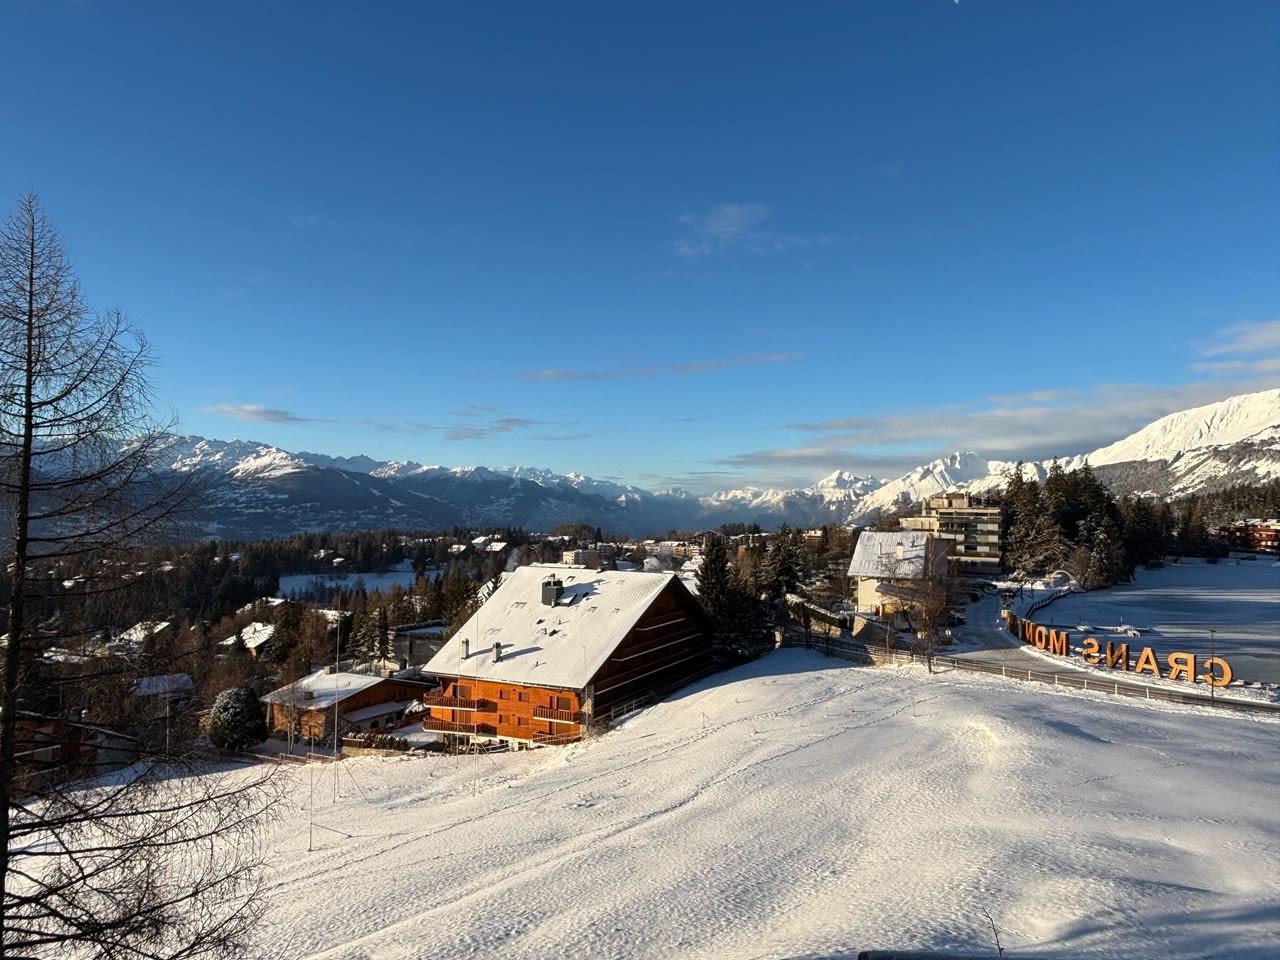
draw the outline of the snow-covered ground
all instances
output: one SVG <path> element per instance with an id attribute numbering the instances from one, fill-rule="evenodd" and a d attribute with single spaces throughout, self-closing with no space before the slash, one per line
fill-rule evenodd
<path id="1" fill-rule="evenodd" d="M 1081 624 L 1095 629 L 1091 632 L 1104 639 L 1110 636 L 1105 628 L 1127 624 L 1143 630 L 1140 637 L 1129 641 L 1138 646 L 1151 646 L 1160 656 L 1170 651 L 1187 651 L 1206 657 L 1213 651 L 1230 662 L 1237 680 L 1280 684 L 1280 563 L 1266 556 L 1256 560 L 1230 559 L 1211 564 L 1195 559 L 1153 570 L 1138 569 L 1133 582 L 1098 591 L 1076 594 L 1059 599 L 1032 616 L 1037 623 L 1069 630 L 1078 642 Z"/>
<path id="2" fill-rule="evenodd" d="M 339 573 L 326 575 L 310 574 L 288 574 L 280 577 L 278 595 L 285 598 L 307 593 L 319 583 L 325 590 L 353 590 L 359 580 L 368 591 L 379 590 L 386 592 L 397 585 L 406 590 L 412 588 L 417 578 L 410 559 L 399 564 L 398 569 L 381 573 Z"/>
<path id="3" fill-rule="evenodd" d="M 995 950 L 986 910 L 998 926 L 1006 957 L 1263 959 L 1280 956 L 1280 723 L 1266 718 L 1104 698 L 955 672 L 930 676 L 918 667 L 860 668 L 805 650 L 783 650 L 705 681 L 630 719 L 609 734 L 572 747 L 505 755 L 351 760 L 297 771 L 291 810 L 272 834 L 272 881 L 260 955 L 337 960 L 589 957 L 691 958 L 842 957 L 868 948 Z"/>

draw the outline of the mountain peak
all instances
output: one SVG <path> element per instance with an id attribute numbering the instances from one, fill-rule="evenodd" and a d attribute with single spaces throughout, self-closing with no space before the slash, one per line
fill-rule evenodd
<path id="1" fill-rule="evenodd" d="M 1280 388 L 1234 397 L 1164 416 L 1129 436 L 1086 455 L 1091 466 L 1136 461 L 1172 460 L 1187 450 L 1238 443 L 1261 434 L 1269 434 L 1280 426 Z"/>

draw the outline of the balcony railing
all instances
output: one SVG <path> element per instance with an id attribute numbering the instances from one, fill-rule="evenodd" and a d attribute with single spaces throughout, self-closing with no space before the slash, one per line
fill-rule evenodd
<path id="1" fill-rule="evenodd" d="M 496 728 L 491 725 L 472 723 L 463 723 L 439 719 L 434 717 L 425 717 L 422 722 L 422 729 L 426 731 L 486 736 L 496 736 Z"/>
<path id="2" fill-rule="evenodd" d="M 576 742 L 581 739 L 581 733 L 566 733 L 568 734 L 554 733 L 534 732 L 532 736 L 532 742 L 547 745 L 562 745 Z"/>
<path id="3" fill-rule="evenodd" d="M 547 707 L 535 706 L 534 713 L 535 718 L 552 722 L 577 724 L 582 722 L 582 713 L 574 711 L 560 710 Z"/>
<path id="4" fill-rule="evenodd" d="M 473 699 L 461 698 L 437 694 L 424 694 L 422 698 L 423 703 L 429 707 L 459 710 L 465 710 L 481 712 L 493 712 L 495 708 L 492 702 L 480 699 Z"/>

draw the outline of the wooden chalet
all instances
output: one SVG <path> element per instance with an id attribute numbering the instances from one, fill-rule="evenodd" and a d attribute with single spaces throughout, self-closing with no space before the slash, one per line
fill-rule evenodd
<path id="1" fill-rule="evenodd" d="M 268 710 L 268 726 L 274 731 L 295 734 L 303 738 L 324 739 L 332 730 L 336 718 L 340 733 L 352 731 L 368 731 L 383 727 L 399 725 L 408 707 L 420 698 L 431 687 L 421 682 L 339 671 L 326 668 L 267 694 L 262 699 Z"/>
<path id="2" fill-rule="evenodd" d="M 430 709 L 422 727 L 459 741 L 505 741 L 515 746 L 568 743 L 579 739 L 589 723 L 626 706 L 658 697 L 709 671 L 712 663 L 711 629 L 700 605 L 675 574 L 580 569 L 534 565 L 506 574 L 496 591 L 423 669 L 441 679 L 441 691 L 423 698 Z"/>
<path id="3" fill-rule="evenodd" d="M 135 761 L 139 753 L 139 741 L 134 737 L 103 727 L 25 712 L 16 715 L 14 746 L 15 770 L 12 787 L 13 796 L 20 797 L 48 789 L 51 785 L 99 775 L 121 769 Z"/>

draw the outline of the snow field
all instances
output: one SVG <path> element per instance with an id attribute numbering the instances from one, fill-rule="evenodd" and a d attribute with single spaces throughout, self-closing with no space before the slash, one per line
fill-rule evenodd
<path id="1" fill-rule="evenodd" d="M 1192 561 L 1152 570 L 1138 569 L 1133 582 L 1061 598 L 1031 616 L 1037 623 L 1068 628 L 1077 644 L 1085 632 L 1078 629 L 1078 624 L 1088 624 L 1103 643 L 1110 639 L 1129 642 L 1135 649 L 1151 645 L 1161 656 L 1173 650 L 1190 651 L 1201 657 L 1213 653 L 1229 660 L 1239 681 L 1280 684 L 1280 563 L 1268 558 L 1254 561 L 1225 560 L 1217 565 Z M 1104 628 L 1121 624 L 1136 625 L 1145 630 L 1139 638 L 1129 638 Z M 1208 631 L 1215 630 L 1213 645 Z"/>
<path id="2" fill-rule="evenodd" d="M 804 650 L 784 650 L 699 684 L 593 740 L 569 748 L 477 757 L 358 759 L 297 772 L 291 812 L 275 827 L 272 878 L 261 956 L 342 960 L 505 957 L 765 958 L 839 956 L 870 948 L 993 950 L 984 907 L 998 924 L 1007 956 L 1056 957 L 1206 956 L 1255 960 L 1280 953 L 1280 724 L 1251 717 L 1221 716 L 1200 709 L 1119 701 L 957 673 L 929 675 L 919 668 L 858 668 Z M 307 853 L 311 772 L 315 772 L 315 851 Z"/>

